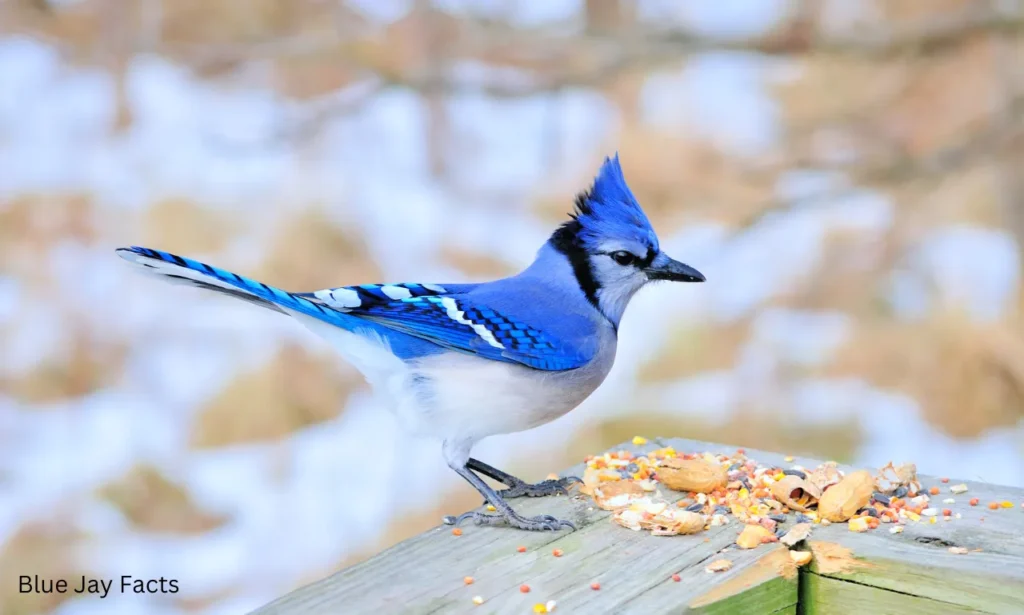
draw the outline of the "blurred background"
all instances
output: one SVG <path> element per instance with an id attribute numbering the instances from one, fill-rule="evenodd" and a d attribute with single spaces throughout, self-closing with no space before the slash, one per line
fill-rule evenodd
<path id="1" fill-rule="evenodd" d="M 504 276 L 526 266 L 606 156 L 619 151 L 625 175 L 671 254 L 709 275 L 706 285 L 659 285 L 636 297 L 622 324 L 618 361 L 606 384 L 576 411 L 543 428 L 482 442 L 476 456 L 533 481 L 635 435 L 689 437 L 874 466 L 912 460 L 922 472 L 1022 486 L 1024 478 L 1024 0 L 534 0 L 0 0 L 0 613 L 239 613 L 359 560 L 479 503 L 476 493 L 445 467 L 436 443 L 406 437 L 356 373 L 299 324 L 240 302 L 135 276 L 112 252 L 133 243 L 181 253 L 292 290 L 386 281 L 458 282 Z M 85 575 L 177 578 L 179 594 L 82 599 L 71 595 L 17 595 L 13 578 L 29 572 L 70 580 Z"/>

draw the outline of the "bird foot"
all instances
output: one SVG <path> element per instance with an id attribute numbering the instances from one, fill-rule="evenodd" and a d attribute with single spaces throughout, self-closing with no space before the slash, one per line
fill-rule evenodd
<path id="1" fill-rule="evenodd" d="M 524 517 L 509 509 L 506 513 L 490 514 L 474 511 L 464 513 L 458 516 L 446 516 L 443 521 L 448 525 L 457 525 L 470 518 L 477 526 L 486 526 L 507 525 L 521 530 L 534 531 L 557 531 L 566 526 L 575 531 L 576 527 L 572 522 L 558 519 L 550 515 L 541 515 L 534 517 Z"/>
<path id="2" fill-rule="evenodd" d="M 504 499 L 522 497 L 540 497 L 552 495 L 568 495 L 568 488 L 575 482 L 584 482 L 578 477 L 572 476 L 568 476 L 557 479 L 550 479 L 534 484 L 527 483 L 523 481 L 516 479 L 518 482 L 508 488 L 498 492 Z"/>

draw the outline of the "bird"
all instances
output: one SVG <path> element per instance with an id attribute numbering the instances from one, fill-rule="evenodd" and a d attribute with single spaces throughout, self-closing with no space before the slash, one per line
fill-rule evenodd
<path id="1" fill-rule="evenodd" d="M 625 180 L 618 153 L 604 159 L 589 188 L 577 194 L 573 213 L 553 231 L 528 267 L 509 277 L 478 283 L 387 283 L 344 286 L 306 292 L 289 292 L 183 256 L 139 246 L 117 248 L 116 253 L 135 267 L 166 281 L 214 291 L 290 316 L 330 344 L 333 350 L 358 370 L 409 434 L 439 439 L 445 464 L 477 490 L 495 512 L 473 511 L 443 518 L 450 526 L 469 521 L 482 526 L 507 526 L 529 531 L 576 529 L 575 523 L 550 515 L 520 516 L 506 500 L 562 494 L 581 479 L 571 475 L 532 484 L 470 456 L 473 446 L 488 436 L 526 431 L 557 419 L 578 406 L 605 380 L 614 363 L 620 322 L 633 295 L 654 281 L 705 282 L 705 275 L 661 251 L 656 233 Z M 499 491 L 489 486 L 484 476 L 507 486 Z"/>

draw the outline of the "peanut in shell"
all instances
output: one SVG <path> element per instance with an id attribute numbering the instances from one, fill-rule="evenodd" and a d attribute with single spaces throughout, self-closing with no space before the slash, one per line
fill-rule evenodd
<path id="1" fill-rule="evenodd" d="M 728 474 L 726 468 L 720 464 L 701 459 L 688 460 L 676 458 L 664 460 L 657 470 L 657 476 L 659 481 L 672 490 L 686 492 L 708 493 L 720 488 L 725 488 L 728 482 Z"/>
<path id="2" fill-rule="evenodd" d="M 859 470 L 846 475 L 841 481 L 828 489 L 820 498 L 818 508 L 819 516 L 832 522 L 843 522 L 848 520 L 869 503 L 875 488 L 875 480 L 871 473 L 864 470 Z"/>

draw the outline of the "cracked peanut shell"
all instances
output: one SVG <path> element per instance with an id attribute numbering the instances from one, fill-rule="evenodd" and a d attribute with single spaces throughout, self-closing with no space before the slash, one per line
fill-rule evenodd
<path id="1" fill-rule="evenodd" d="M 843 522 L 848 520 L 868 504 L 875 489 L 875 479 L 869 471 L 859 470 L 846 475 L 841 481 L 830 488 L 820 497 L 818 508 L 819 516 L 832 522 Z"/>
<path id="2" fill-rule="evenodd" d="M 672 490 L 686 492 L 708 493 L 720 488 L 725 488 L 728 482 L 728 474 L 726 468 L 720 464 L 701 459 L 688 460 L 676 458 L 664 460 L 657 469 L 657 479 Z"/>

